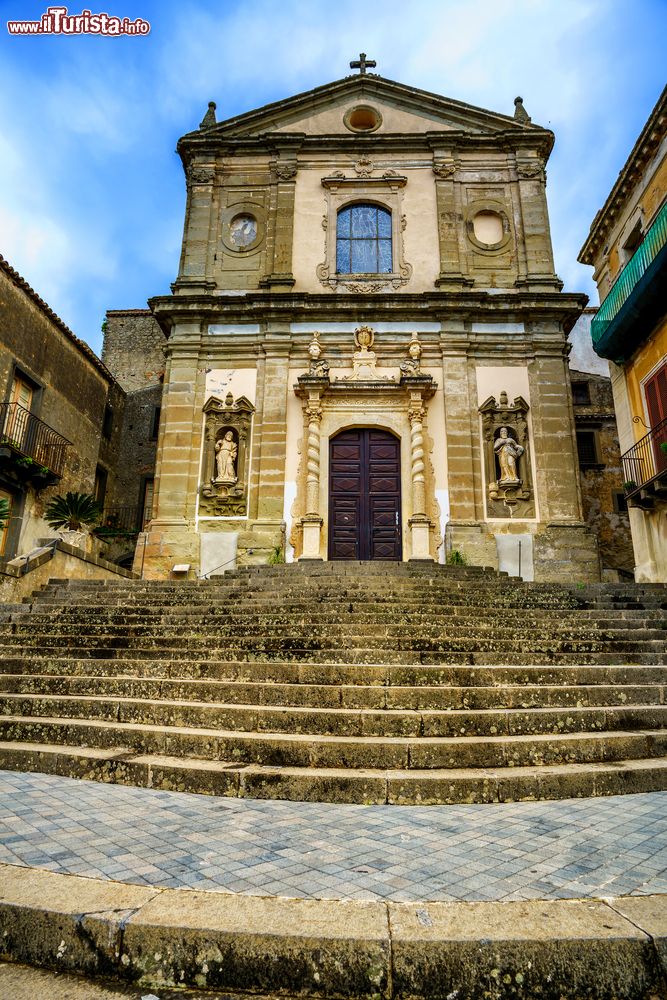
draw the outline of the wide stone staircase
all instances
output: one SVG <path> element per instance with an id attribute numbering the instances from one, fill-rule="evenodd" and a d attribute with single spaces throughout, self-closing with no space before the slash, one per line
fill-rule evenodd
<path id="1" fill-rule="evenodd" d="M 483 569 L 426 564 L 312 563 L 242 569 L 209 581 L 52 581 L 23 605 L 0 605 L 0 767 L 218 795 L 364 803 L 456 803 L 598 795 L 666 789 L 667 586 L 529 584 Z"/>

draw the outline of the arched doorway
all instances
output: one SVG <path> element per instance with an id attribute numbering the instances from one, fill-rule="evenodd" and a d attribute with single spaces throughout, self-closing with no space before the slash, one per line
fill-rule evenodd
<path id="1" fill-rule="evenodd" d="M 398 561 L 402 559 L 400 442 L 391 432 L 370 428 L 357 428 L 341 432 L 329 441 L 329 533 L 328 556 L 329 560 L 373 560 Z"/>

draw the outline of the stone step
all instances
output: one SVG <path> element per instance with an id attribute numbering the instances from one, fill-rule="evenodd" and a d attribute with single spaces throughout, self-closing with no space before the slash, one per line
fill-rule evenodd
<path id="1" fill-rule="evenodd" d="M 426 737 L 354 737 L 324 734 L 265 733 L 73 718 L 17 716 L 0 716 L 0 741 L 75 745 L 102 749 L 114 747 L 137 753 L 147 753 L 277 767 L 344 768 L 394 770 L 418 770 L 531 766 L 660 757 L 667 751 L 667 731 L 649 728 L 644 730 L 492 736 Z"/>
<path id="2" fill-rule="evenodd" d="M 78 775 L 227 794 L 364 802 L 494 801 L 504 797 L 547 797 L 666 787 L 667 587 L 530 585 L 486 571 L 415 565 L 315 564 L 293 567 L 247 568 L 213 581 L 52 582 L 22 608 L 0 608 L 0 643 L 4 657 L 0 686 L 0 732 L 9 766 L 69 768 Z"/>
<path id="3" fill-rule="evenodd" d="M 337 643 L 335 636 L 318 638 L 297 633 L 291 634 L 234 636 L 227 639 L 218 635 L 209 638 L 191 635 L 138 637 L 123 635 L 78 634 L 64 636 L 56 635 L 12 634 L 13 644 L 3 644 L 6 655 L 22 650 L 45 655 L 51 650 L 66 650 L 73 655 L 114 656 L 129 651 L 135 656 L 174 657 L 242 658 L 246 656 L 266 658 L 325 660 L 331 662 L 345 660 L 367 662 L 410 662 L 416 659 L 426 662 L 470 657 L 470 662 L 481 662 L 479 656 L 516 663 L 515 657 L 526 663 L 553 662 L 574 658 L 589 663 L 591 656 L 609 658 L 610 662 L 626 659 L 630 662 L 664 662 L 667 646 L 664 640 L 613 641 L 595 638 L 560 638 L 536 636 L 524 639 L 489 637 L 445 637 L 434 639 L 418 637 L 395 637 L 349 636 Z"/>
<path id="4" fill-rule="evenodd" d="M 589 610 L 573 602 L 555 600 L 547 596 L 542 600 L 526 601 L 523 595 L 512 601 L 506 594 L 501 599 L 488 594 L 412 594 L 404 596 L 384 593 L 362 595 L 351 592 L 338 594 L 321 594 L 317 596 L 295 593 L 282 595 L 279 600 L 274 593 L 262 596 L 235 594 L 217 602 L 208 595 L 198 598 L 183 594 L 168 595 L 162 598 L 154 594 L 147 594 L 143 600 L 127 595 L 112 598 L 93 596 L 68 602 L 59 594 L 33 603 L 33 607 L 46 609 L 66 605 L 80 608 L 110 607 L 154 606 L 158 609 L 208 607 L 214 611 L 242 606 L 250 612 L 282 607 L 300 606 L 304 610 L 333 609 L 348 608 L 350 604 L 359 605 L 361 610 L 441 609 L 449 613 L 456 613 L 456 608 L 479 610 L 482 615 L 513 611 L 519 616 L 534 611 L 544 611 L 556 617 L 560 612 L 579 612 Z M 631 610 L 661 611 L 661 606 L 647 604 Z M 595 609 L 598 615 L 603 615 L 603 609 Z"/>
<path id="5" fill-rule="evenodd" d="M 386 604 L 338 603 L 328 606 L 322 603 L 278 604 L 274 601 L 256 608 L 241 603 L 232 610 L 220 609 L 209 601 L 175 607 L 172 603 L 141 605 L 139 611 L 135 603 L 121 602 L 111 605 L 91 607 L 90 602 L 53 604 L 48 606 L 35 605 L 39 610 L 31 612 L 29 606 L 23 605 L 24 611 L 17 616 L 12 611 L 5 620 L 18 622 L 29 612 L 31 621 L 46 622 L 56 621 L 77 623 L 114 621 L 167 623 L 207 620 L 214 614 L 220 622 L 271 619 L 278 614 L 291 616 L 295 621 L 334 622 L 341 621 L 379 623 L 392 622 L 409 624 L 451 622 L 474 626 L 496 618 L 496 612 L 477 611 L 467 606 L 448 607 L 439 602 L 427 605 L 416 602 L 412 607 L 405 604 L 393 607 Z M 661 611 L 629 610 L 614 613 L 586 610 L 564 610 L 530 609 L 522 612 L 521 623 L 539 626 L 554 622 L 566 627 L 567 623 L 594 628 L 623 628 L 628 624 L 632 627 L 667 628 L 667 618 Z"/>
<path id="6" fill-rule="evenodd" d="M 69 655 L 75 658 L 124 659 L 126 654 L 133 659 L 157 660 L 161 659 L 178 661 L 207 658 L 216 661 L 239 660 L 274 660 L 281 663 L 306 661 L 324 666 L 342 664 L 373 664 L 377 663 L 415 665 L 496 665 L 499 661 L 505 665 L 547 665 L 556 664 L 595 665 L 653 665 L 664 662 L 663 652 L 653 650 L 654 643 L 640 644 L 641 651 L 619 652 L 617 644 L 610 650 L 587 651 L 570 642 L 568 650 L 554 650 L 552 644 L 545 643 L 543 651 L 528 651 L 511 643 L 503 644 L 508 648 L 498 649 L 497 644 L 490 644 L 488 649 L 480 649 L 480 643 L 472 643 L 469 651 L 436 649 L 409 650 L 383 647 L 316 650 L 295 645 L 291 648 L 281 648 L 280 640 L 275 643 L 248 644 L 230 643 L 219 649 L 205 643 L 194 649 L 191 640 L 179 647 L 170 647 L 168 643 L 150 647 L 127 646 L 108 643 L 102 646 L 68 643 L 56 640 L 33 645 L 24 641 L 17 645 L 3 643 L 5 658 L 14 658 L 28 651 L 31 657 L 50 657 L 66 649 Z"/>
<path id="7" fill-rule="evenodd" d="M 667 684 L 667 668 L 655 666 L 580 665 L 511 666 L 492 664 L 482 666 L 452 665 L 353 664 L 342 662 L 338 664 L 287 661 L 186 659 L 182 660 L 154 660 L 123 658 L 104 659 L 25 655 L 6 658 L 2 665 L 6 675 L 52 674 L 74 676 L 114 677 L 120 675 L 145 678 L 202 679 L 231 682 L 280 683 L 318 685 L 422 686 L 500 687 L 507 685 L 642 685 Z"/>
<path id="8" fill-rule="evenodd" d="M 28 605 L 17 606 L 22 610 L 8 612 L 3 621 L 21 623 L 29 613 L 30 623 L 43 624 L 54 622 L 79 624 L 86 623 L 159 624 L 208 623 L 214 615 L 217 622 L 258 622 L 289 617 L 294 623 L 335 624 L 341 622 L 363 624 L 393 624 L 415 627 L 425 624 L 452 624 L 462 627 L 485 627 L 498 620 L 495 612 L 474 612 L 469 608 L 446 608 L 439 602 L 427 607 L 422 606 L 389 608 L 385 605 L 366 606 L 360 603 L 325 607 L 320 603 L 305 605 L 278 604 L 274 601 L 273 605 L 253 609 L 242 604 L 232 609 L 217 607 L 209 602 L 196 605 L 185 605 L 175 610 L 171 604 L 131 606 L 121 605 L 93 607 L 87 602 L 78 605 L 62 604 L 50 606 L 47 611 L 40 605 L 33 612 Z M 606 628 L 615 629 L 649 627 L 667 630 L 667 621 L 661 612 L 628 611 L 616 614 L 586 611 L 548 612 L 543 609 L 532 609 L 521 614 L 521 627 L 556 624 L 562 627 L 572 626 L 599 629 Z"/>
<path id="9" fill-rule="evenodd" d="M 0 715 L 73 718 L 193 728 L 222 729 L 232 731 L 298 734 L 308 738 L 312 735 L 430 737 L 454 738 L 458 736 L 578 732 L 667 727 L 667 706 L 654 703 L 647 705 L 640 704 L 490 709 L 415 710 L 355 708 L 293 707 L 199 702 L 179 700 L 77 695 L 14 694 L 0 694 Z"/>
<path id="10" fill-rule="evenodd" d="M 291 707 L 395 709 L 424 710 L 527 708 L 555 708 L 626 705 L 660 705 L 665 703 L 666 683 L 612 685 L 601 683 L 597 684 L 549 685 L 505 684 L 501 686 L 413 686 L 345 684 L 341 683 L 319 684 L 253 681 L 141 678 L 121 674 L 100 676 L 61 674 L 0 674 L 0 693 L 11 694 L 88 696 L 139 699 L 211 702 L 240 705 L 265 705 Z"/>
<path id="11" fill-rule="evenodd" d="M 422 805 L 479 802 L 485 803 L 614 795 L 667 789 L 667 761 L 655 758 L 605 760 L 532 766 L 406 770 L 389 771 L 360 768 L 269 767 L 259 764 L 240 764 L 214 760 L 186 759 L 173 755 L 133 752 L 125 746 L 98 748 L 61 744 L 1 741 L 0 746 L 0 769 L 63 775 L 102 782 L 213 795 L 287 800 L 376 804 Z"/>
<path id="12" fill-rule="evenodd" d="M 122 638 L 129 640 L 140 638 L 163 644 L 169 640 L 220 640 L 224 638 L 243 641 L 250 637 L 261 642 L 283 636 L 293 640 L 306 635 L 309 640 L 326 640 L 337 645 L 344 641 L 348 646 L 366 645 L 369 640 L 378 639 L 398 640 L 399 648 L 406 648 L 405 643 L 452 640 L 465 642 L 468 649 L 473 641 L 522 643 L 541 642 L 559 643 L 567 641 L 623 644 L 655 640 L 667 644 L 667 630 L 659 628 L 635 627 L 633 622 L 620 628 L 610 627 L 602 628 L 588 622 L 578 623 L 551 622 L 529 625 L 503 626 L 493 620 L 474 624 L 456 620 L 411 626 L 396 623 L 354 622 L 341 619 L 334 622 L 296 622 L 288 615 L 274 614 L 269 621 L 245 620 L 216 621 L 210 616 L 198 622 L 171 622 L 130 623 L 92 620 L 72 621 L 35 621 L 32 616 L 10 623 L 0 624 L 0 643 L 3 636 L 28 637 L 29 645 L 57 638 L 103 644 L 113 639 Z"/>

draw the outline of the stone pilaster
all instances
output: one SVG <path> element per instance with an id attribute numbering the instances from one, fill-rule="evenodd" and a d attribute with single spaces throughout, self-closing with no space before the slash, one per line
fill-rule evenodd
<path id="1" fill-rule="evenodd" d="M 283 514 L 286 447 L 289 341 L 289 335 L 277 331 L 268 334 L 264 344 L 264 372 L 261 415 L 258 422 L 259 432 L 261 436 L 259 456 L 259 473 L 257 515 L 259 520 L 281 522 Z"/>
<path id="2" fill-rule="evenodd" d="M 456 179 L 458 161 L 449 154 L 439 151 L 435 157 L 433 167 L 435 179 L 438 234 L 440 257 L 440 273 L 434 284 L 444 290 L 453 290 L 472 285 L 474 280 L 463 273 L 461 259 L 459 236 L 461 212 L 459 184 Z"/>
<path id="3" fill-rule="evenodd" d="M 443 385 L 445 408 L 445 426 L 447 450 L 450 515 L 452 520 L 473 521 L 476 515 L 474 487 L 473 442 L 471 420 L 476 411 L 476 401 L 470 399 L 467 352 L 465 346 L 448 343 L 455 338 L 453 333 L 447 338 L 448 342 L 442 344 L 443 368 Z"/>
<path id="4" fill-rule="evenodd" d="M 569 380 L 565 356 L 538 354 L 528 364 L 536 476 L 539 521 L 582 521 L 582 511 L 574 421 L 568 388 Z"/>
<path id="5" fill-rule="evenodd" d="M 202 407 L 204 402 L 205 376 L 199 365 L 200 323 L 179 325 L 172 333 L 162 403 L 161 428 L 157 459 L 153 517 L 150 524 L 144 551 L 137 551 L 137 557 L 141 556 L 146 577 L 165 577 L 175 563 L 198 563 L 197 537 L 194 532 L 202 432 Z"/>
<path id="6" fill-rule="evenodd" d="M 290 147 L 283 150 L 280 159 L 271 163 L 271 172 L 273 183 L 271 195 L 271 216 L 273 224 L 271 228 L 272 253 L 267 260 L 267 266 L 271 271 L 260 280 L 260 287 L 278 291 L 291 288 L 295 283 L 292 268 L 293 236 L 297 165 L 296 157 L 297 147 Z"/>
<path id="7" fill-rule="evenodd" d="M 545 189 L 546 181 L 543 165 L 536 159 L 518 160 L 516 166 L 522 226 L 523 241 L 526 263 L 526 275 L 516 280 L 517 286 L 531 289 L 560 290 L 563 284 L 555 273 Z"/>
<path id="8" fill-rule="evenodd" d="M 178 277 L 173 286 L 174 292 L 210 291 L 215 287 L 215 282 L 207 276 L 208 253 L 211 236 L 210 231 L 214 198 L 215 167 L 211 163 L 203 164 L 193 162 L 187 169 L 186 175 L 187 185 L 187 195 L 183 242 Z"/>

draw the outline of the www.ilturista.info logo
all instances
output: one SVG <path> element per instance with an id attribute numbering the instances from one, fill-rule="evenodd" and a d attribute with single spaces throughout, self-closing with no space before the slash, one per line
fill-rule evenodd
<path id="1" fill-rule="evenodd" d="M 140 18 L 134 20 L 105 13 L 94 14 L 86 8 L 79 14 L 69 15 L 67 7 L 48 7 L 39 21 L 7 21 L 8 32 L 13 35 L 83 34 L 93 34 L 109 36 L 146 35 L 150 32 L 150 23 Z"/>

